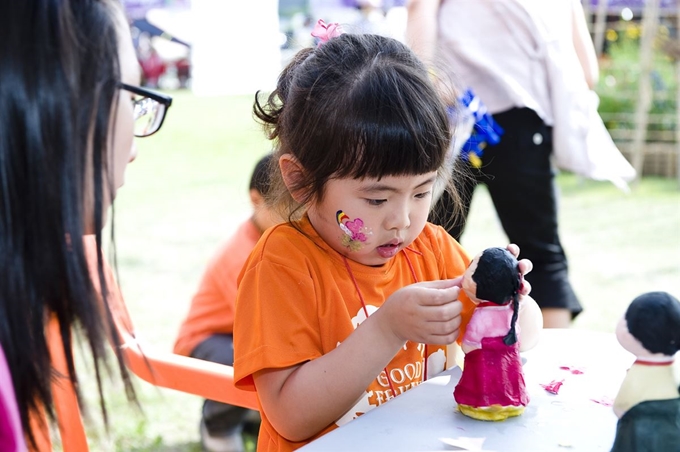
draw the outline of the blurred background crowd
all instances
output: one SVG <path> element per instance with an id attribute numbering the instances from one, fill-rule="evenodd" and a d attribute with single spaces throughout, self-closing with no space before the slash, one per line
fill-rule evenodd
<path id="1" fill-rule="evenodd" d="M 216 0 L 124 0 L 146 86 L 164 89 L 190 89 L 197 95 L 247 94 L 272 86 L 280 69 L 298 49 L 312 44 L 311 30 L 318 19 L 340 23 L 351 32 L 372 32 L 404 40 L 407 16 L 406 0 L 267 0 L 235 3 Z M 599 110 L 612 136 L 629 160 L 633 160 L 636 129 L 646 129 L 644 157 L 637 172 L 672 177 L 678 173 L 676 144 L 678 140 L 677 97 L 678 76 L 675 68 L 680 58 L 680 44 L 678 40 L 678 0 L 587 0 L 583 5 L 600 62 L 601 76 L 596 90 L 600 98 Z M 649 24 L 649 37 L 644 40 L 641 31 L 645 23 Z M 645 82 L 651 87 L 648 99 L 641 87 Z M 640 111 L 646 106 L 647 116 L 641 119 Z"/>

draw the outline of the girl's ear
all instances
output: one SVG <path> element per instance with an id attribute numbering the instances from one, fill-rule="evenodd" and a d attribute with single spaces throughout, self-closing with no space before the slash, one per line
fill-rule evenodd
<path id="1" fill-rule="evenodd" d="M 305 173 L 304 169 L 297 159 L 291 153 L 285 153 L 279 159 L 279 165 L 284 183 L 294 200 L 299 203 L 304 203 L 304 194 L 302 190 L 301 183 L 303 181 Z"/>

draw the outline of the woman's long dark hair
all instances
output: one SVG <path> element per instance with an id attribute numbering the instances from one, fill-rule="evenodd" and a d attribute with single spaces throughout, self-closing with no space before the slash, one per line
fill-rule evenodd
<path id="1" fill-rule="evenodd" d="M 85 225 L 95 225 L 97 248 L 101 250 L 104 205 L 102 201 L 108 183 L 109 127 L 115 109 L 120 75 L 115 8 L 121 7 L 113 0 L 23 0 L 0 3 L 0 340 L 8 361 L 23 426 L 32 442 L 35 432 L 30 431 L 29 416 L 43 409 L 54 420 L 54 408 L 50 384 L 53 374 L 45 332 L 47 323 L 52 316 L 58 321 L 71 381 L 80 401 L 79 385 L 74 366 L 72 331 L 78 332 L 85 339 L 94 363 L 103 414 L 106 421 L 100 374 L 105 361 L 106 330 L 111 326 L 110 315 L 103 317 L 101 300 L 90 278 L 82 238 L 87 231 Z M 99 250 L 98 265 L 102 294 L 106 296 L 102 257 Z M 127 389 L 131 388 L 118 351 L 119 363 Z M 85 198 L 93 198 L 93 208 L 86 208 Z"/>

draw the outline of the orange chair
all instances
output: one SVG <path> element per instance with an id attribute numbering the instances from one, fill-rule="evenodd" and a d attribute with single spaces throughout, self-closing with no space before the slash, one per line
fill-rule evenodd
<path id="1" fill-rule="evenodd" d="M 125 362 L 129 370 L 140 378 L 156 386 L 172 389 L 199 396 L 203 398 L 257 410 L 259 409 L 256 393 L 237 389 L 234 385 L 233 367 L 210 362 L 166 352 L 143 348 L 138 339 L 127 309 L 110 268 L 105 266 L 109 295 L 107 300 L 117 334 Z M 48 327 L 48 335 L 53 365 L 60 376 L 54 378 L 52 386 L 57 416 L 59 431 L 64 452 L 85 452 L 89 450 L 77 400 L 71 384 L 68 384 L 68 373 L 57 322 L 53 318 Z M 44 419 L 35 418 L 31 420 L 38 443 L 37 452 L 51 452 L 52 448 L 47 423 Z M 97 275 L 96 264 L 96 250 L 93 238 L 85 238 L 90 264 L 91 275 Z M 95 287 L 99 287 L 98 280 L 94 277 Z"/>

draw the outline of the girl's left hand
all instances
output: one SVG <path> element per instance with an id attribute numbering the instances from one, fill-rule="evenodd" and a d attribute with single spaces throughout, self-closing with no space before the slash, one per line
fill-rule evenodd
<path id="1" fill-rule="evenodd" d="M 527 259 L 518 259 L 520 272 L 523 276 L 529 273 L 533 269 L 533 265 L 531 261 Z M 531 286 L 529 282 L 524 279 L 522 281 L 522 285 L 520 288 L 520 294 L 525 296 L 529 294 L 531 290 Z M 506 249 L 517 258 L 519 257 L 520 251 L 519 247 L 515 244 L 512 243 L 507 245 Z"/>
<path id="2" fill-rule="evenodd" d="M 543 320 L 541 310 L 535 301 L 529 294 L 531 290 L 531 284 L 523 278 L 520 290 L 520 307 L 518 321 L 521 330 L 520 341 L 520 351 L 525 351 L 531 349 L 538 343 L 541 331 L 543 327 Z M 527 259 L 518 259 L 520 271 L 523 277 L 533 269 L 533 263 Z M 515 244 L 509 244 L 506 249 L 517 258 L 520 252 L 519 247 Z"/>

